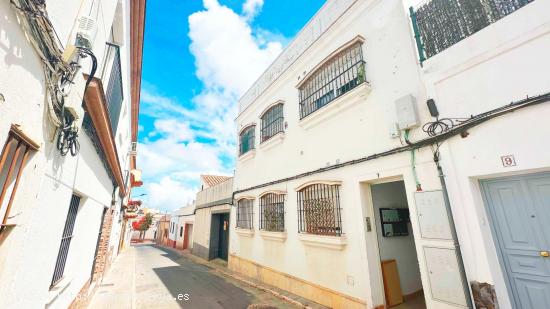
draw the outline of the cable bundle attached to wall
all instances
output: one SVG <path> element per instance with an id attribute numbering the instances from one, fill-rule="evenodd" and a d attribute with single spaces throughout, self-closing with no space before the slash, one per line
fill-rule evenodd
<path id="1" fill-rule="evenodd" d="M 78 129 L 75 120 L 79 117 L 65 105 L 65 100 L 68 96 L 77 73 L 81 67 L 79 63 L 80 59 L 90 55 L 93 62 L 91 73 L 87 81 L 85 90 L 91 81 L 97 67 L 97 61 L 89 48 L 71 46 L 67 48 L 64 47 L 48 16 L 44 0 L 9 0 L 16 11 L 22 28 L 43 63 L 46 87 L 46 99 L 48 106 L 48 117 L 58 131 L 57 142 L 57 147 L 63 157 L 69 152 L 74 156 L 79 152 Z"/>

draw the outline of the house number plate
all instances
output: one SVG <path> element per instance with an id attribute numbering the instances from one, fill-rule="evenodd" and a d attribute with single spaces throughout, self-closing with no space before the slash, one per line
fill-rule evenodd
<path id="1" fill-rule="evenodd" d="M 504 168 L 505 167 L 509 167 L 516 166 L 516 164 L 515 157 L 512 155 L 504 155 L 506 156 L 502 156 L 501 159 Z"/>

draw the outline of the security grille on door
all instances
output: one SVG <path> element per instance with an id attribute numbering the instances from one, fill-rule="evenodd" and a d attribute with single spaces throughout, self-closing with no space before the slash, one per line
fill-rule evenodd
<path id="1" fill-rule="evenodd" d="M 73 232 L 79 205 L 80 203 L 80 197 L 73 194 L 70 205 L 64 228 L 60 246 L 52 280 L 51 286 L 53 286 L 59 282 L 63 277 L 65 267 L 69 250 L 70 244 L 73 236 Z"/>

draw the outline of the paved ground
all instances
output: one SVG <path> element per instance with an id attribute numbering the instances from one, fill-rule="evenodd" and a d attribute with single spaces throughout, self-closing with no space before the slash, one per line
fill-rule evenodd
<path id="1" fill-rule="evenodd" d="M 297 308 L 292 305 L 268 293 L 245 284 L 226 276 L 222 275 L 205 265 L 198 264 L 167 249 L 162 249 L 150 244 L 142 244 L 133 246 L 122 253 L 118 258 L 96 292 L 90 303 L 89 308 L 196 308 L 204 309 L 209 308 L 246 308 L 251 304 L 268 304 L 278 308 Z"/>

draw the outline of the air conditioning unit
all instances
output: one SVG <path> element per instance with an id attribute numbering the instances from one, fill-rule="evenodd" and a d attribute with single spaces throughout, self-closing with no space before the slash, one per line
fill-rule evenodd
<path id="1" fill-rule="evenodd" d="M 78 47 L 82 47 L 92 49 L 93 45 L 97 32 L 97 24 L 96 20 L 92 17 L 88 16 L 81 16 L 78 21 L 78 24 L 76 37 L 76 41 L 75 45 Z"/>

